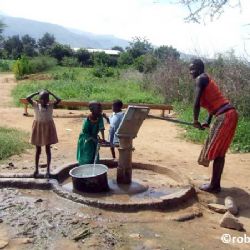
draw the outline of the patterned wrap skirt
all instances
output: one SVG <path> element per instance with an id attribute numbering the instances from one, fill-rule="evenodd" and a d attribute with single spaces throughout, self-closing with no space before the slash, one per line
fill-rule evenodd
<path id="1" fill-rule="evenodd" d="M 231 143 L 234 136 L 237 125 L 238 119 L 238 114 L 236 110 L 235 109 L 231 109 L 217 116 L 215 121 L 211 127 L 210 132 L 203 148 L 200 154 L 198 161 L 199 164 L 204 166 L 207 167 L 209 166 L 209 162 L 219 157 L 224 157 Z"/>
<path id="2" fill-rule="evenodd" d="M 40 121 L 34 120 L 32 128 L 31 140 L 31 144 L 38 146 L 44 146 L 58 143 L 58 139 L 55 125 L 53 120 L 45 121 Z"/>

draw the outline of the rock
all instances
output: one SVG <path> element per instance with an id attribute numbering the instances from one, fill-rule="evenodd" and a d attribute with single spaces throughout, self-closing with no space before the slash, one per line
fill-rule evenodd
<path id="1" fill-rule="evenodd" d="M 43 199 L 40 198 L 36 200 L 35 203 L 42 202 L 43 202 Z"/>
<path id="2" fill-rule="evenodd" d="M 130 234 L 129 237 L 134 238 L 141 238 L 141 235 L 138 233 L 132 233 L 134 234 Z"/>
<path id="3" fill-rule="evenodd" d="M 21 241 L 22 244 L 27 244 L 35 242 L 34 241 L 34 239 L 32 238 L 22 238 Z"/>
<path id="4" fill-rule="evenodd" d="M 218 213 L 219 213 L 223 214 L 227 212 L 227 209 L 224 205 L 220 204 L 213 203 L 209 203 L 208 206 L 208 208 Z"/>
<path id="5" fill-rule="evenodd" d="M 83 231 L 79 233 L 79 232 L 72 238 L 73 240 L 78 241 L 86 238 L 91 235 L 91 233 L 89 229 L 87 229 Z"/>
<path id="6" fill-rule="evenodd" d="M 233 215 L 228 211 L 223 215 L 223 216 L 220 222 L 220 226 L 225 228 L 234 229 L 239 231 L 243 230 L 243 224 L 239 222 L 239 220 Z"/>
<path id="7" fill-rule="evenodd" d="M 225 206 L 230 213 L 234 215 L 237 215 L 238 213 L 238 208 L 235 202 L 232 197 L 228 196 L 225 198 Z"/>
<path id="8" fill-rule="evenodd" d="M 6 240 L 4 240 L 0 239 L 0 249 L 1 249 L 5 248 L 8 244 L 9 242 Z"/>
<path id="9" fill-rule="evenodd" d="M 75 225 L 79 223 L 79 220 L 77 219 L 73 219 L 70 224 Z"/>
<path id="10" fill-rule="evenodd" d="M 194 212 L 187 213 L 183 213 L 173 218 L 174 221 L 183 222 L 194 219 L 197 217 L 199 217 L 203 216 L 202 212 L 200 211 L 192 211 Z"/>
<path id="11" fill-rule="evenodd" d="M 4 222 L 2 221 L 4 220 L 0 219 L 0 223 Z"/>

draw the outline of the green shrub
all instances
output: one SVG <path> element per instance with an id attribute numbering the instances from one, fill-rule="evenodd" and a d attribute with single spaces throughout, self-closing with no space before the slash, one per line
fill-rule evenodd
<path id="1" fill-rule="evenodd" d="M 153 72 L 156 68 L 157 64 L 157 60 L 154 56 L 150 54 L 146 54 L 136 58 L 134 64 L 136 69 L 140 72 L 148 73 Z"/>
<path id="2" fill-rule="evenodd" d="M 20 59 L 16 60 L 16 61 L 13 66 L 13 71 L 17 79 L 21 79 L 25 75 L 41 72 L 49 69 L 55 66 L 57 63 L 56 59 L 46 56 L 42 56 L 29 59 L 25 56 L 22 56 Z"/>
<path id="3" fill-rule="evenodd" d="M 23 56 L 19 59 L 17 59 L 13 66 L 13 71 L 15 75 L 16 79 L 21 79 L 25 74 L 29 74 L 31 72 L 31 68 L 30 63 L 26 56 Z"/>
<path id="4" fill-rule="evenodd" d="M 57 65 L 57 60 L 54 58 L 47 56 L 38 56 L 40 57 L 35 57 L 31 59 L 30 58 L 31 72 L 29 73 L 36 73 L 45 71 L 51 68 L 52 68 Z"/>
<path id="5" fill-rule="evenodd" d="M 61 60 L 61 65 L 67 67 L 79 67 L 80 65 L 80 63 L 79 63 L 77 58 L 73 57 L 63 57 L 62 62 Z"/>
<path id="6" fill-rule="evenodd" d="M 92 71 L 92 74 L 96 77 L 100 78 L 105 77 L 113 77 L 115 74 L 115 70 L 113 68 L 109 67 L 101 66 L 96 66 L 98 67 L 94 67 Z"/>
<path id="7" fill-rule="evenodd" d="M 4 128 L 5 127 L 0 127 L 0 160 L 6 159 L 12 155 L 19 154 L 23 152 L 28 148 L 31 147 L 28 145 L 30 145 L 27 141 L 27 134 L 18 130 L 14 129 Z"/>

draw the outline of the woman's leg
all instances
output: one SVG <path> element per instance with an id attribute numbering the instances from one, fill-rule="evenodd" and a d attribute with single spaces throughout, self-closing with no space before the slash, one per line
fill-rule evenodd
<path id="1" fill-rule="evenodd" d="M 225 162 L 225 156 L 223 157 L 218 157 L 214 160 L 213 165 L 212 176 L 211 180 L 209 184 L 205 184 L 200 187 L 200 189 L 204 191 L 213 193 L 217 193 L 221 191 L 221 185 L 220 187 L 221 178 Z"/>
<path id="2" fill-rule="evenodd" d="M 47 161 L 47 172 L 46 176 L 49 177 L 50 175 L 50 170 L 51 156 L 51 149 L 50 145 L 46 145 L 46 149 Z"/>
<path id="3" fill-rule="evenodd" d="M 36 146 L 35 162 L 35 168 L 34 177 L 38 177 L 37 176 L 39 172 L 38 168 L 39 164 L 39 161 L 41 153 L 41 146 Z"/>

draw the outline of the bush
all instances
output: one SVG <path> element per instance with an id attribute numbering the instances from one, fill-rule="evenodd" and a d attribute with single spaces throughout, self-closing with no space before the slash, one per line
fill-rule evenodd
<path id="1" fill-rule="evenodd" d="M 22 56 L 21 59 L 16 60 L 16 61 L 13 66 L 13 71 L 15 75 L 16 79 L 20 79 L 26 74 L 30 74 L 31 72 L 31 68 L 29 60 L 26 58 L 28 57 Z"/>
<path id="2" fill-rule="evenodd" d="M 163 94 L 166 103 L 172 103 L 178 101 L 186 103 L 191 103 L 193 100 L 193 84 L 189 74 L 188 64 L 182 61 L 177 59 L 169 58 L 169 59 L 159 64 L 153 73 L 147 74 L 144 75 L 144 88 L 152 88 L 157 90 L 157 92 Z"/>
<path id="3" fill-rule="evenodd" d="M 36 73 L 45 71 L 51 68 L 52 68 L 57 65 L 57 60 L 54 58 L 47 56 L 38 56 L 40 57 L 35 57 L 31 59 L 30 58 L 31 72 L 29 73 Z"/>
<path id="4" fill-rule="evenodd" d="M 56 59 L 50 57 L 44 56 L 37 57 L 30 59 L 29 60 L 26 56 L 22 56 L 21 59 L 19 59 L 14 63 L 13 67 L 13 71 L 17 79 L 19 79 L 23 78 L 24 75 L 36 73 L 44 71 L 49 69 L 50 68 L 55 66 L 57 62 L 56 63 Z"/>
<path id="5" fill-rule="evenodd" d="M 156 68 L 157 64 L 157 60 L 154 56 L 150 54 L 146 54 L 136 58 L 134 63 L 135 67 L 139 72 L 148 73 L 153 72 Z"/>
<path id="6" fill-rule="evenodd" d="M 71 57 L 63 57 L 62 62 L 61 60 L 61 65 L 67 67 L 79 67 L 80 65 L 80 63 L 79 63 L 77 58 Z"/>
<path id="7" fill-rule="evenodd" d="M 134 60 L 131 54 L 127 52 L 122 52 L 124 53 L 121 53 L 118 59 L 118 65 L 121 66 L 132 65 L 134 61 Z"/>
<path id="8" fill-rule="evenodd" d="M 212 76 L 215 79 L 225 96 L 229 98 L 230 102 L 234 104 L 241 115 L 246 117 L 250 117 L 250 66 L 248 62 L 237 59 L 231 52 L 229 55 L 219 55 L 217 59 L 213 61 L 207 63 L 207 70 Z"/>
<path id="9" fill-rule="evenodd" d="M 93 68 L 92 73 L 94 76 L 99 78 L 106 77 L 113 77 L 115 74 L 115 70 L 112 68 L 110 67 L 101 66 Z"/>

